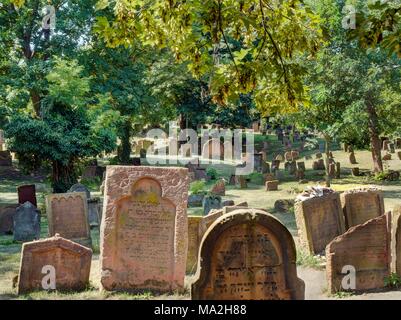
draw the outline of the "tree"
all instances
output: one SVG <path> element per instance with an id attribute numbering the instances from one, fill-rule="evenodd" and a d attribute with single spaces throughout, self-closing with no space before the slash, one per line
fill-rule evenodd
<path id="1" fill-rule="evenodd" d="M 142 1 L 138 0 L 126 1 L 118 0 L 113 2 L 115 17 L 114 21 L 104 17 L 98 18 L 96 29 L 110 46 L 131 45 L 139 39 L 146 44 L 170 48 L 178 61 L 189 61 L 188 67 L 198 79 L 206 75 L 211 93 L 214 102 L 225 105 L 228 101 L 237 99 L 242 94 L 252 93 L 257 106 L 262 109 L 278 109 L 282 111 L 292 108 L 304 99 L 302 77 L 306 71 L 302 66 L 299 54 L 305 52 L 312 54 L 317 51 L 320 39 L 318 19 L 301 0 L 280 1 L 270 0 L 248 0 L 164 1 Z M 102 0 L 97 3 L 100 10 L 111 6 L 108 0 Z"/>
<path id="2" fill-rule="evenodd" d="M 88 106 L 89 79 L 81 76 L 82 69 L 77 62 L 56 58 L 55 65 L 47 76 L 49 93 L 43 102 L 42 113 L 42 118 L 39 119 L 28 114 L 17 114 L 13 116 L 5 127 L 6 136 L 9 137 L 8 144 L 11 151 L 16 152 L 21 163 L 42 163 L 49 160 L 52 165 L 52 185 L 54 192 L 64 192 L 76 182 L 77 178 L 75 167 L 80 158 L 98 156 L 102 151 L 111 152 L 115 147 L 115 137 L 112 131 L 104 128 L 92 110 L 101 107 L 96 105 Z"/>

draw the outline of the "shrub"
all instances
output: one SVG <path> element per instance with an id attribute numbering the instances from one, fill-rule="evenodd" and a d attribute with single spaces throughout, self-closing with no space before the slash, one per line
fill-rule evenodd
<path id="1" fill-rule="evenodd" d="M 200 181 L 195 181 L 190 184 L 190 193 L 193 194 L 204 194 L 206 193 L 205 188 L 206 184 L 204 180 L 198 180 Z"/>
<path id="2" fill-rule="evenodd" d="M 206 171 L 206 173 L 212 180 L 216 180 L 217 178 L 217 171 L 216 169 L 212 167 L 208 167 Z"/>

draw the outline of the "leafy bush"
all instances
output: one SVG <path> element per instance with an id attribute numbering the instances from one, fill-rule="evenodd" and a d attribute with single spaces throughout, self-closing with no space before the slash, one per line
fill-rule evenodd
<path id="1" fill-rule="evenodd" d="M 400 173 L 397 171 L 390 170 L 386 171 L 378 173 L 374 176 L 374 180 L 379 181 L 398 181 L 400 177 Z"/>
<path id="2" fill-rule="evenodd" d="M 391 288 L 395 288 L 397 289 L 401 287 L 401 277 L 395 273 L 391 273 L 389 276 L 384 278 L 384 285 L 387 287 Z"/>
<path id="3" fill-rule="evenodd" d="M 209 176 L 212 180 L 216 180 L 217 178 L 217 171 L 216 169 L 212 167 L 208 167 L 206 171 L 207 176 Z"/>
<path id="4" fill-rule="evenodd" d="M 190 184 L 190 193 L 196 195 L 202 194 L 206 194 L 205 188 L 206 184 L 204 180 L 198 180 L 200 181 L 195 181 Z"/>

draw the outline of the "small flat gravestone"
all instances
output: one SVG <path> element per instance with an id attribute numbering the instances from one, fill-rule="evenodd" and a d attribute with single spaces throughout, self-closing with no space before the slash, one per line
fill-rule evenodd
<path id="1" fill-rule="evenodd" d="M 0 151 L 0 166 L 12 166 L 12 157 L 10 151 L 6 150 L 7 151 Z"/>
<path id="2" fill-rule="evenodd" d="M 23 204 L 27 202 L 29 202 L 35 206 L 36 207 L 37 206 L 36 189 L 35 185 L 22 185 L 24 186 L 20 186 L 17 188 L 18 198 L 18 202 L 19 204 Z"/>
<path id="3" fill-rule="evenodd" d="M 188 169 L 183 168 L 114 166 L 107 166 L 104 213 L 102 218 L 100 246 L 101 282 L 103 288 L 112 291 L 142 291 L 169 292 L 183 290 L 186 267 L 188 240 L 187 200 L 189 184 Z"/>
<path id="4" fill-rule="evenodd" d="M 19 206 L 19 204 L 1 204 L 0 207 L 0 235 L 8 234 L 12 234 L 13 232 L 13 218 L 15 214 L 16 210 Z"/>
<path id="5" fill-rule="evenodd" d="M 49 235 L 52 236 L 58 234 L 62 237 L 79 243 L 87 247 L 91 247 L 91 240 L 88 214 L 88 210 L 86 194 L 83 192 L 75 192 L 71 193 L 53 194 L 46 197 L 46 207 L 49 229 Z"/>
<path id="6" fill-rule="evenodd" d="M 86 290 L 89 280 L 92 252 L 93 251 L 79 244 L 58 236 L 33 242 L 24 243 L 22 249 L 22 255 L 18 280 L 18 294 L 23 294 L 34 291 L 43 290 L 74 291 Z"/>
<path id="7" fill-rule="evenodd" d="M 340 291 L 353 291 L 362 292 L 367 290 L 380 289 L 384 288 L 385 284 L 385 278 L 389 276 L 390 272 L 391 251 L 390 250 L 390 237 L 391 214 L 388 213 L 351 228 L 346 232 L 333 240 L 326 248 L 326 255 L 327 263 L 326 268 L 328 283 L 328 292 L 333 293 Z M 355 287 L 353 288 L 343 286 L 345 275 L 351 273 L 355 275 Z"/>
<path id="8" fill-rule="evenodd" d="M 381 191 L 375 188 L 361 188 L 349 190 L 341 194 L 341 201 L 345 218 L 345 225 L 346 229 L 350 228 L 357 225 L 362 224 L 369 220 L 377 217 L 384 214 L 385 212 L 383 195 Z"/>
<path id="9" fill-rule="evenodd" d="M 40 238 L 40 211 L 33 204 L 29 202 L 25 202 L 24 204 L 18 207 L 14 216 L 14 241 L 22 241 L 24 242 L 36 240 Z"/>
<path id="10" fill-rule="evenodd" d="M 203 237 L 199 252 L 200 259 L 198 265 L 195 280 L 192 284 L 191 297 L 195 300 L 266 300 L 283 299 L 287 300 L 304 299 L 304 293 L 305 287 L 304 282 L 297 277 L 296 262 L 296 252 L 294 242 L 290 233 L 277 219 L 263 211 L 252 209 L 239 209 L 220 217 L 212 224 Z"/>
<path id="11" fill-rule="evenodd" d="M 309 253 L 313 255 L 323 253 L 327 244 L 335 238 L 344 232 L 344 219 L 339 194 L 330 189 L 326 188 L 317 187 L 309 189 L 304 193 L 297 197 L 295 204 L 295 217 L 301 246 Z"/>

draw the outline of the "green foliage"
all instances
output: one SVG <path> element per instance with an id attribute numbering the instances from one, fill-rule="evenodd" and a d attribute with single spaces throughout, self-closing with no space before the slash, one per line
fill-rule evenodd
<path id="1" fill-rule="evenodd" d="M 206 182 L 203 180 L 197 180 L 199 181 L 195 181 L 190 184 L 190 193 L 195 195 L 199 195 L 207 193 L 206 192 Z"/>
<path id="2" fill-rule="evenodd" d="M 216 169 L 211 166 L 210 166 L 206 169 L 206 173 L 211 179 L 212 180 L 216 180 L 218 176 L 218 173 Z"/>
<path id="3" fill-rule="evenodd" d="M 395 289 L 399 289 L 401 286 L 401 278 L 398 274 L 394 273 L 391 273 L 389 276 L 384 278 L 384 285 L 389 288 Z"/>
<path id="4" fill-rule="evenodd" d="M 306 251 L 299 250 L 301 251 L 297 251 L 297 265 L 301 266 L 308 267 L 315 269 L 320 270 L 325 267 L 322 267 L 322 263 L 325 261 L 319 256 L 311 255 L 305 252 Z"/>
<path id="5" fill-rule="evenodd" d="M 162 48 L 169 47 L 178 61 L 187 61 L 189 70 L 198 78 L 205 75 L 210 79 L 209 86 L 214 103 L 225 105 L 229 101 L 237 100 L 241 94 L 253 93 L 256 105 L 266 111 L 288 110 L 304 99 L 302 77 L 305 72 L 301 60 L 297 59 L 301 53 L 315 54 L 320 41 L 320 33 L 318 19 L 301 0 L 271 2 L 247 0 L 242 1 L 232 0 L 225 0 L 149 2 L 139 0 L 129 1 L 118 0 L 113 2 L 114 20 L 106 16 L 97 18 L 96 32 L 100 34 L 110 46 L 131 45 L 139 39 L 144 43 Z M 101 0 L 98 8 L 105 8 L 112 5 Z"/>

